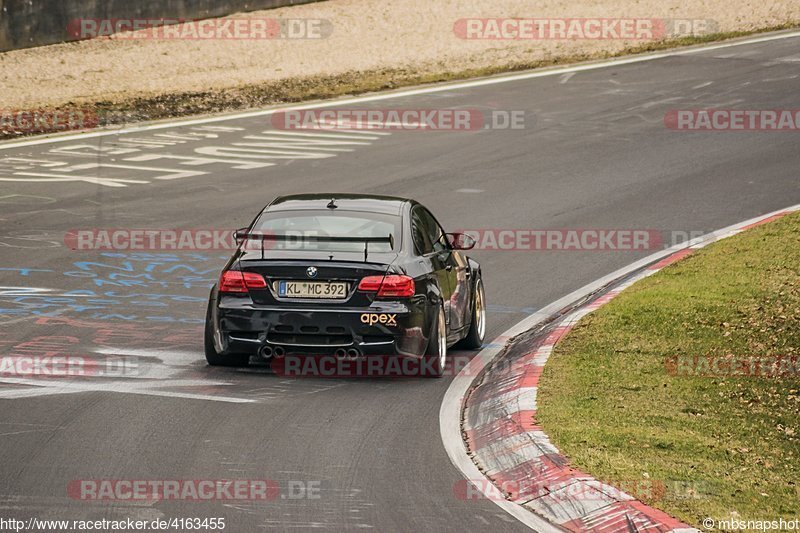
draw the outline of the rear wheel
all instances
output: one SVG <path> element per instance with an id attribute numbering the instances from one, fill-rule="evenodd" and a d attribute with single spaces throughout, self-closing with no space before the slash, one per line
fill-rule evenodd
<path id="1" fill-rule="evenodd" d="M 486 326 L 485 294 L 482 281 L 480 277 L 476 282 L 473 307 L 472 310 L 471 325 L 467 335 L 461 342 L 461 346 L 467 349 L 477 349 L 482 346 L 485 338 Z"/>
<path id="2" fill-rule="evenodd" d="M 219 355 L 216 350 L 213 340 L 213 332 L 210 309 L 210 303 L 207 312 L 204 336 L 204 349 L 207 362 L 210 366 L 225 366 L 230 367 L 247 366 L 249 362 L 249 354 L 241 354 Z"/>
<path id="3" fill-rule="evenodd" d="M 427 362 L 426 368 L 430 369 L 430 372 L 426 372 L 426 376 L 439 378 L 443 376 L 445 371 L 447 348 L 447 334 L 445 317 L 443 307 L 440 306 L 434 326 L 434 332 L 429 341 L 425 357 Z"/>

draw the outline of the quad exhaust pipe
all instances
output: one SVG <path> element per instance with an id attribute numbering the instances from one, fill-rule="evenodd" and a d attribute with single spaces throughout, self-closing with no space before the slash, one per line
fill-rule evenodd
<path id="1" fill-rule="evenodd" d="M 281 358 L 285 356 L 285 350 L 282 346 L 273 347 L 266 345 L 260 349 L 259 353 L 261 357 L 267 360 L 274 358 Z"/>
<path id="2" fill-rule="evenodd" d="M 335 357 L 342 359 L 354 360 L 361 356 L 361 352 L 358 349 L 352 348 L 346 350 L 343 348 L 339 348 L 334 352 Z"/>
<path id="3" fill-rule="evenodd" d="M 285 349 L 280 346 L 273 347 L 265 344 L 259 351 L 259 355 L 263 358 L 267 360 L 274 358 L 279 359 L 285 357 Z M 352 360 L 359 358 L 362 354 L 358 349 L 354 348 L 347 349 L 339 348 L 333 353 L 336 358 Z"/>

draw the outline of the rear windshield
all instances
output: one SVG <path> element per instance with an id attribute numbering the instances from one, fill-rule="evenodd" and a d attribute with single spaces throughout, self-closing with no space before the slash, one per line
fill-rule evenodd
<path id="1" fill-rule="evenodd" d="M 320 237 L 385 238 L 391 235 L 394 239 L 394 249 L 386 242 L 369 243 L 369 251 L 379 253 L 397 251 L 400 245 L 400 216 L 354 211 L 326 210 L 301 211 L 262 213 L 252 230 L 252 233 L 281 236 L 286 236 L 290 239 L 286 241 L 265 241 L 265 248 L 275 250 L 363 252 L 366 244 L 355 242 L 312 242 L 302 239 L 306 236 Z"/>

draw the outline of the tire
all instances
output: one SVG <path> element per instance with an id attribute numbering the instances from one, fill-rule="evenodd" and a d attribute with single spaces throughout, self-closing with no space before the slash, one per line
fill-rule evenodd
<path id="1" fill-rule="evenodd" d="M 478 349 L 484 344 L 486 329 L 486 316 L 485 293 L 481 277 L 479 277 L 476 283 L 472 309 L 471 323 L 470 328 L 465 338 L 461 341 L 460 346 L 466 349 Z"/>
<path id="2" fill-rule="evenodd" d="M 207 312 L 206 321 L 204 332 L 204 347 L 206 362 L 211 366 L 240 367 L 249 365 L 249 354 L 239 354 L 221 355 L 217 353 L 213 340 L 213 331 L 212 327 L 210 302 Z"/>
<path id="3" fill-rule="evenodd" d="M 439 306 L 439 308 L 431 337 L 429 341 L 425 356 L 426 362 L 425 368 L 432 370 L 425 373 L 426 377 L 441 378 L 445 373 L 447 350 L 447 335 L 445 318 L 443 306 Z"/>

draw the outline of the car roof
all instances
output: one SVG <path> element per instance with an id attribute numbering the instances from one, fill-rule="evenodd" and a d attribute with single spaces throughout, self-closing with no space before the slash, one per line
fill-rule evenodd
<path id="1" fill-rule="evenodd" d="M 316 193 L 312 194 L 301 194 L 278 197 L 265 208 L 263 212 L 270 212 L 317 209 L 326 209 L 332 199 L 339 209 L 347 211 L 361 211 L 397 215 L 401 213 L 404 205 L 414 201 L 406 198 L 391 196 L 339 193 Z"/>

